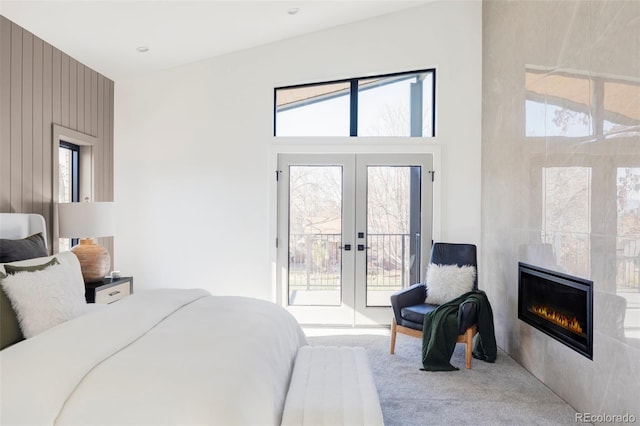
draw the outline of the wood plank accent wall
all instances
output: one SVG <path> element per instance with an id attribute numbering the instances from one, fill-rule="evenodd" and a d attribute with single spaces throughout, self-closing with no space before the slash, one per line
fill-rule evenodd
<path id="1" fill-rule="evenodd" d="M 94 149 L 94 201 L 113 201 L 113 128 L 114 82 L 77 61 L 6 18 L 0 15 L 0 212 L 41 213 L 47 220 L 49 243 L 51 249 L 53 211 L 52 186 L 52 126 L 56 124 L 97 137 L 98 142 Z M 111 238 L 101 242 L 113 254 Z"/>

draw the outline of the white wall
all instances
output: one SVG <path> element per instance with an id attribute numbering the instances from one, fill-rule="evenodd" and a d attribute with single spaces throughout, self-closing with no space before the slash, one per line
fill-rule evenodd
<path id="1" fill-rule="evenodd" d="M 278 86 L 436 67 L 437 71 L 437 138 L 392 141 L 399 151 L 441 152 L 441 170 L 437 170 L 438 188 L 436 203 L 440 214 L 435 233 L 441 240 L 480 243 L 480 197 L 482 16 L 481 1 L 457 2 L 436 2 L 417 8 L 137 78 L 116 83 L 115 112 L 115 199 L 119 205 L 118 231 L 115 241 L 115 267 L 125 274 L 134 274 L 136 289 L 159 287 L 204 287 L 216 294 L 233 294 L 272 298 L 275 226 L 275 153 L 296 150 L 296 141 L 273 138 L 273 88 Z M 390 151 L 386 143 L 356 141 L 359 150 Z M 331 150 L 331 141 L 316 139 L 315 151 Z"/>

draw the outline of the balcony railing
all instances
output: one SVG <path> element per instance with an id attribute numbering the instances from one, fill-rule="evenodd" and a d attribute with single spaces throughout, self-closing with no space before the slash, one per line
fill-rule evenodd
<path id="1" fill-rule="evenodd" d="M 327 290 L 340 289 L 341 263 L 341 234 L 290 234 L 289 251 L 289 286 L 298 289 L 312 290 L 317 289 Z M 382 290 L 391 290 L 404 288 L 412 284 L 410 277 L 410 234 L 369 234 L 367 241 L 368 252 L 367 259 L 367 284 L 369 289 Z M 352 243 L 352 250 L 356 250 L 356 245 Z"/>
<path id="2" fill-rule="evenodd" d="M 368 234 L 368 240 L 369 254 L 367 264 L 367 288 L 372 289 L 399 290 L 413 284 L 410 279 L 410 269 L 411 265 L 410 252 L 410 234 Z"/>
<path id="3" fill-rule="evenodd" d="M 289 286 L 299 289 L 303 288 L 307 290 L 317 289 L 334 290 L 340 288 L 341 262 L 341 234 L 290 234 L 289 249 Z"/>

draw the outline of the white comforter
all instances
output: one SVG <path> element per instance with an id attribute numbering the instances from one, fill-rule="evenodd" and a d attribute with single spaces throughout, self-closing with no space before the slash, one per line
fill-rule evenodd
<path id="1" fill-rule="evenodd" d="M 304 334 L 292 316 L 283 309 L 269 302 L 241 297 L 215 297 L 202 290 L 167 290 L 144 291 L 102 309 L 67 322 L 0 352 L 0 424 L 7 425 L 188 425 L 202 424 L 247 425 L 279 424 L 297 349 L 306 342 Z"/>

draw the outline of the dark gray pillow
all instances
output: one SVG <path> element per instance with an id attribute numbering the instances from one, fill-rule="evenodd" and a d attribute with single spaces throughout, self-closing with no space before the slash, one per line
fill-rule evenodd
<path id="1" fill-rule="evenodd" d="M 26 238 L 14 240 L 10 239 L 0 239 L 0 263 L 7 263 L 34 258 L 43 257 L 48 255 L 44 238 L 42 233 L 37 233 Z"/>

